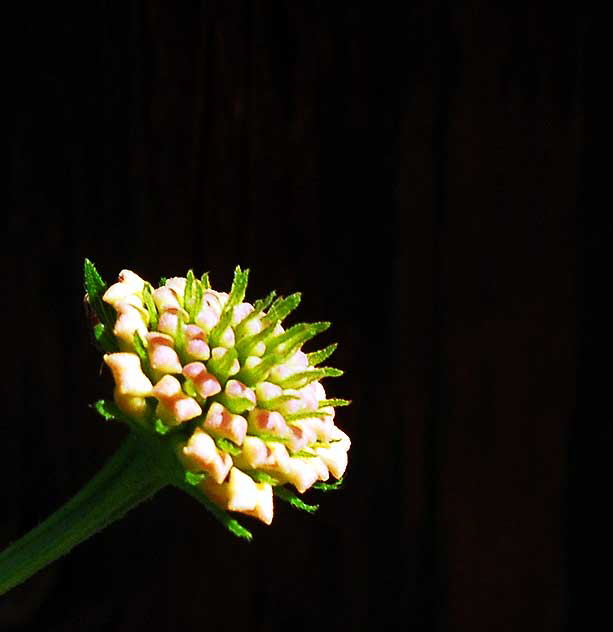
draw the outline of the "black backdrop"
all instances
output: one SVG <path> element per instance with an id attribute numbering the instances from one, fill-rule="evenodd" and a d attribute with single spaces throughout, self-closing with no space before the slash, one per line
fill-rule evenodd
<path id="1" fill-rule="evenodd" d="M 166 490 L 1 600 L 0 625 L 12 630 L 314 630 L 587 630 L 607 616 L 608 583 L 595 577 L 608 567 L 607 464 L 612 438 L 606 406 L 607 374 L 596 369 L 612 347 L 604 335 L 611 314 L 592 297 L 607 292 L 606 251 L 611 226 L 601 218 L 598 186 L 607 175 L 598 156 L 600 86 L 598 20 L 569 4 L 408 2 L 401 9 L 367 3 L 276 2 L 95 2 L 62 8 L 53 2 L 28 5 L 8 24 L 14 38 L 9 57 L 11 210 L 5 222 L 3 336 L 2 545 L 29 529 L 79 488 L 120 444 L 125 429 L 102 422 L 87 405 L 111 391 L 89 339 L 82 310 L 81 265 L 89 256 L 109 281 L 125 266 L 150 279 L 210 269 L 215 287 L 227 289 L 236 263 L 252 269 L 249 297 L 302 290 L 301 320 L 331 319 L 334 325 L 319 342 L 340 342 L 332 364 L 347 371 L 328 390 L 354 401 L 337 419 L 354 441 L 345 489 L 325 497 L 315 518 L 279 505 L 271 528 L 252 523 L 256 539 L 250 544 L 235 540 L 190 499 Z"/>

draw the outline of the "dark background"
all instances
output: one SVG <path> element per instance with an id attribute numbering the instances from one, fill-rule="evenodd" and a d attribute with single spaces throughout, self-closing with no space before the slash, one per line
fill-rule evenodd
<path id="1" fill-rule="evenodd" d="M 572 3 L 406 2 L 399 8 L 371 3 L 273 2 L 89 2 L 65 8 L 54 3 L 27 4 L 9 21 L 10 211 L 4 223 L 2 494 L 1 546 L 26 531 L 79 489 L 121 443 L 125 429 L 102 422 L 87 405 L 111 392 L 82 313 L 81 266 L 89 256 L 109 282 L 126 266 L 148 279 L 211 270 L 214 287 L 228 289 L 235 264 L 252 268 L 248 298 L 302 290 L 301 320 L 332 320 L 334 324 L 312 348 L 339 341 L 332 363 L 347 373 L 328 384 L 331 395 L 354 400 L 336 419 L 354 440 L 345 488 L 322 498 L 315 518 L 278 504 L 272 527 L 250 523 L 256 538 L 249 544 L 234 539 L 189 498 L 169 489 L 0 600 L 0 629 L 25 631 L 368 630 L 548 631 L 605 628 L 610 617 L 610 469 L 607 461 L 613 442 L 608 398 L 611 312 L 602 299 L 610 289 L 607 247 L 612 235 L 606 212 L 607 160 L 600 162 L 603 41 L 597 17 Z"/>

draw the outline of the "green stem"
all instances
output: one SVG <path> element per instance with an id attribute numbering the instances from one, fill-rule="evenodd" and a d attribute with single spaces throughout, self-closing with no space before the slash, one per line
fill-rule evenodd
<path id="1" fill-rule="evenodd" d="M 0 595 L 26 580 L 45 566 L 67 553 L 78 544 L 121 517 L 128 511 L 154 494 L 168 483 L 168 477 L 164 472 L 154 452 L 147 448 L 134 436 L 130 436 L 110 460 L 78 494 L 39 525 L 0 553 Z"/>

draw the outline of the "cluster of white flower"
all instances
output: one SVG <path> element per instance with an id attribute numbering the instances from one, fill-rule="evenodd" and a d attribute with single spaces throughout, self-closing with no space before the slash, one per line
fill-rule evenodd
<path id="1" fill-rule="evenodd" d="M 269 298 L 252 304 L 243 301 L 248 274 L 237 269 L 231 294 L 211 290 L 207 276 L 196 280 L 191 272 L 185 277 L 173 277 L 155 290 L 134 272 L 122 270 L 118 282 L 108 288 L 102 299 L 114 309 L 116 316 L 113 332 L 120 350 L 103 356 L 115 380 L 114 400 L 122 412 L 134 419 L 164 431 L 187 431 L 177 446 L 177 455 L 186 470 L 202 477 L 198 485 L 208 498 L 224 509 L 249 514 L 270 525 L 273 515 L 273 486 L 290 484 L 302 493 L 319 481 L 342 477 L 347 465 L 350 438 L 334 424 L 334 406 L 347 402 L 327 398 L 320 378 L 341 373 L 316 367 L 331 351 L 309 354 L 302 353 L 301 344 L 326 327 L 328 323 L 303 324 L 284 330 L 279 321 L 298 300 Z"/>

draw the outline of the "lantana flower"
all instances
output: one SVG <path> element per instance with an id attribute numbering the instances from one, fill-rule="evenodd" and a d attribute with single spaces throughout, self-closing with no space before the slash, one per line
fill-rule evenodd
<path id="1" fill-rule="evenodd" d="M 97 401 L 94 407 L 105 419 L 122 421 L 131 429 L 125 444 L 83 491 L 38 527 L 0 554 L 0 595 L 168 484 L 178 487 L 198 500 L 235 535 L 251 540 L 251 534 L 232 514 L 244 514 L 271 525 L 276 498 L 311 513 L 318 507 L 304 502 L 299 495 L 311 489 L 338 489 L 347 466 L 350 437 L 336 425 L 335 408 L 350 403 L 346 400 L 328 397 L 321 380 L 343 374 L 337 369 L 319 366 L 334 352 L 336 345 L 305 353 L 301 347 L 330 326 L 329 322 L 301 323 L 285 328 L 283 321 L 300 303 L 300 293 L 278 298 L 274 292 L 252 304 L 245 301 L 249 271 L 237 267 L 229 293 L 213 290 L 207 273 L 198 279 L 190 270 L 185 277 L 164 278 L 156 288 L 129 269 L 120 272 L 117 282 L 107 287 L 90 261 L 86 260 L 84 269 L 87 304 L 95 338 L 114 382 L 113 399 Z"/>

